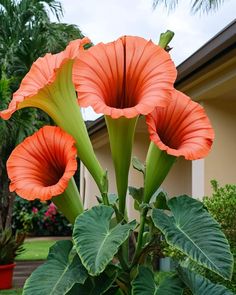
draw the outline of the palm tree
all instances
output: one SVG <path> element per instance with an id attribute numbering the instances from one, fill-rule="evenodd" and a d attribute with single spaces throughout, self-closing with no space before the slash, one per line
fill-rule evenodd
<path id="1" fill-rule="evenodd" d="M 190 9 L 193 14 L 198 13 L 202 13 L 200 12 L 207 13 L 217 10 L 224 2 L 224 0 L 192 0 L 194 1 L 189 1 L 190 3 Z M 176 8 L 178 6 L 179 2 L 179 0 L 153 0 L 153 8 L 155 9 L 158 5 L 163 4 L 168 10 L 172 10 Z"/>
<path id="2" fill-rule="evenodd" d="M 70 40 L 84 37 L 77 26 L 60 23 L 54 23 L 50 21 L 49 15 L 49 10 L 51 10 L 59 21 L 63 15 L 63 11 L 60 2 L 55 0 L 23 0 L 19 1 L 15 0 L 0 0 L 0 63 L 1 67 L 6 73 L 9 78 L 13 76 L 17 78 L 16 84 L 19 84 L 20 81 L 29 69 L 34 60 L 48 52 L 55 53 L 64 49 L 67 44 Z"/>
<path id="3" fill-rule="evenodd" d="M 9 102 L 13 93 L 18 87 L 20 82 L 31 66 L 36 59 L 48 52 L 56 53 L 64 49 L 69 41 L 74 39 L 84 37 L 77 26 L 60 23 L 54 23 L 50 21 L 49 14 L 49 10 L 53 13 L 59 21 L 63 15 L 62 7 L 60 2 L 55 0 L 0 0 L 0 110 L 5 109 Z M 38 110 L 32 109 L 24 109 L 15 113 L 10 120 L 6 121 L 0 120 L 0 220 L 0 230 L 11 225 L 11 217 L 14 195 L 9 192 L 8 185 L 8 180 L 6 168 L 6 161 L 14 147 L 23 140 L 26 136 L 30 135 L 46 123 L 50 125 L 50 118 Z"/>
<path id="4" fill-rule="evenodd" d="M 11 222 L 12 211 L 15 194 L 9 192 L 9 183 L 6 168 L 6 162 L 10 154 L 16 145 L 22 141 L 25 137 L 32 134 L 46 122 L 46 118 L 43 120 L 41 120 L 40 115 L 36 110 L 22 110 L 15 113 L 11 120 L 6 121 L 0 120 L 0 136 L 1 140 L 0 149 L 0 231 L 4 228 L 10 228 Z M 0 108 L 6 108 L 11 98 L 11 94 L 10 87 L 11 80 L 9 79 L 3 74 L 0 80 Z"/>

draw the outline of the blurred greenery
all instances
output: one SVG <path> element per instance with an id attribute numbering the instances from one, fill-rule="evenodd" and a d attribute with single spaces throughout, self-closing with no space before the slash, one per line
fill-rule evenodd
<path id="1" fill-rule="evenodd" d="M 39 57 L 44 55 L 48 52 L 55 53 L 62 51 L 71 40 L 84 37 L 77 25 L 60 23 L 63 15 L 63 9 L 59 0 L 5 0 L 0 2 L 0 110 L 6 109 L 11 99 L 13 93 L 15 92 L 24 76 L 29 70 L 33 62 Z M 16 112 L 9 121 L 0 120 L 0 136 L 1 140 L 0 153 L 0 229 L 6 228 L 11 226 L 11 219 L 12 211 L 15 195 L 9 192 L 9 183 L 6 170 L 6 162 L 10 154 L 16 145 L 20 143 L 24 138 L 30 135 L 44 125 L 53 124 L 50 118 L 40 110 L 27 108 Z M 54 14 L 59 22 L 55 22 L 51 21 L 49 15 L 50 10 Z"/>
<path id="2" fill-rule="evenodd" d="M 22 293 L 22 289 L 12 289 L 8 290 L 0 290 L 0 295 L 21 295 Z"/>
<path id="3" fill-rule="evenodd" d="M 236 220 L 235 216 L 236 208 L 236 185 L 232 184 L 227 184 L 224 186 L 220 186 L 216 180 L 212 180 L 211 183 L 213 191 L 212 195 L 204 197 L 203 202 L 209 212 L 217 221 L 221 226 L 229 242 L 231 249 L 232 254 L 233 252 L 234 258 L 234 267 L 232 279 L 231 281 L 227 281 L 216 275 L 210 272 L 207 272 L 207 276 L 211 281 L 223 284 L 230 289 L 236 294 Z"/>
<path id="4" fill-rule="evenodd" d="M 35 239 L 37 240 L 33 240 L 25 241 L 24 246 L 25 251 L 16 258 L 17 261 L 26 260 L 46 260 L 48 254 L 49 248 L 57 241 L 53 240 L 41 240 Z"/>
<path id="5" fill-rule="evenodd" d="M 21 198 L 17 196 L 15 200 L 13 214 L 12 227 L 15 232 L 19 232 L 26 233 L 32 236 L 70 236 L 72 232 L 72 226 L 67 220 L 56 208 L 53 203 L 49 201 L 45 202 L 41 202 L 38 200 L 32 201 L 30 202 Z"/>

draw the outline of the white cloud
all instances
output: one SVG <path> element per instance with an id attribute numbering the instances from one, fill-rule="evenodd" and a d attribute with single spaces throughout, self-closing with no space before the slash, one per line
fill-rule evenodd
<path id="1" fill-rule="evenodd" d="M 112 41 L 122 35 L 138 35 L 148 39 L 150 38 L 157 43 L 159 34 L 167 29 L 169 29 L 175 32 L 175 36 L 172 42 L 173 49 L 172 54 L 176 64 L 181 62 L 206 42 L 214 35 L 235 18 L 236 4 L 236 0 L 226 0 L 223 6 L 216 12 L 206 15 L 192 15 L 189 11 L 188 1 L 182 1 L 177 9 L 173 12 L 169 13 L 162 7 L 158 7 L 153 12 L 152 5 L 152 0 L 82 0 L 62 0 L 65 13 L 63 21 L 77 24 L 81 29 L 83 33 L 89 37 L 95 43 Z"/>

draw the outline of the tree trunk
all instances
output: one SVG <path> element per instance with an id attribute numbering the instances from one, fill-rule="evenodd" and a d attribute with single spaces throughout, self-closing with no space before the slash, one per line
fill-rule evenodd
<path id="1" fill-rule="evenodd" d="M 11 228 L 12 216 L 13 209 L 15 197 L 15 193 L 9 193 L 8 198 L 8 210 L 6 218 L 5 226 L 5 230 L 7 228 Z"/>

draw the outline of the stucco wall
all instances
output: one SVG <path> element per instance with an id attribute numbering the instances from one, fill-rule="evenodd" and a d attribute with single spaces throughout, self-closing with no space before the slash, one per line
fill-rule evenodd
<path id="1" fill-rule="evenodd" d="M 180 158 L 173 167 L 163 184 L 163 188 L 167 191 L 170 196 L 173 196 L 183 194 L 191 194 L 191 162 L 185 160 Z M 109 180 L 109 191 L 115 194 L 116 188 L 114 171 L 111 158 L 108 137 L 105 129 L 91 137 L 95 152 L 103 168 L 108 170 Z M 133 151 L 133 155 L 137 156 L 144 163 L 149 144 L 149 137 L 145 123 L 144 118 L 141 118 L 137 126 L 137 131 L 135 135 Z M 86 169 L 82 166 L 81 173 L 81 194 L 84 198 L 85 207 L 88 208 L 96 204 L 96 200 L 95 196 L 100 194 L 93 180 Z M 142 174 L 131 167 L 129 177 L 129 185 L 138 187 L 143 186 L 143 179 Z M 131 197 L 127 195 L 127 203 L 128 213 L 131 219 L 137 217 L 133 208 L 133 202 Z"/>
<path id="2" fill-rule="evenodd" d="M 212 151 L 206 159 L 205 162 L 205 194 L 210 196 L 211 192 L 210 180 L 215 179 L 219 181 L 221 185 L 229 183 L 236 184 L 236 93 L 234 93 L 235 99 L 227 97 L 221 97 L 221 99 L 215 100 L 205 101 L 204 106 L 212 122 L 215 132 L 215 140 Z"/>

